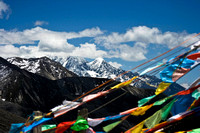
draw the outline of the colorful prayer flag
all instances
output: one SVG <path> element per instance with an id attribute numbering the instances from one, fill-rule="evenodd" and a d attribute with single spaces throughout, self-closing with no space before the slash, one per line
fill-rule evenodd
<path id="1" fill-rule="evenodd" d="M 82 101 L 84 102 L 88 102 L 99 97 L 104 95 L 110 92 L 108 91 L 110 90 L 106 90 L 106 91 L 99 92 L 95 94 L 91 94 L 87 96 L 83 97 Z"/>
<path id="2" fill-rule="evenodd" d="M 157 95 L 152 95 L 154 96 L 150 96 L 142 99 L 138 101 L 138 107 L 141 107 L 142 106 L 150 100 L 156 96 Z"/>
<path id="3" fill-rule="evenodd" d="M 71 125 L 71 129 L 75 131 L 79 131 L 88 129 L 89 128 L 87 120 L 80 116 L 79 115 L 76 121 L 73 125 L 72 127 Z"/>
<path id="4" fill-rule="evenodd" d="M 155 95 L 157 95 L 165 91 L 171 84 L 172 83 L 168 83 L 162 82 L 158 85 L 158 88 L 156 90 Z"/>
<path id="5" fill-rule="evenodd" d="M 62 133 L 71 127 L 71 125 L 72 125 L 76 122 L 74 121 L 71 121 L 67 122 L 63 122 L 57 125 L 57 129 L 56 129 L 55 133 Z"/>
<path id="6" fill-rule="evenodd" d="M 144 122 L 146 121 L 142 121 L 142 122 L 138 124 L 132 128 L 126 131 L 125 133 L 141 133 L 142 129 L 144 125 Z"/>
<path id="7" fill-rule="evenodd" d="M 134 111 L 130 114 L 133 115 L 137 116 L 140 115 L 144 115 L 146 111 L 152 107 L 153 105 L 152 103 L 151 105 L 147 105 L 143 107 L 139 107 Z"/>
<path id="8" fill-rule="evenodd" d="M 129 80 L 118 84 L 113 87 L 110 88 L 112 89 L 118 89 L 128 85 L 131 84 L 134 79 L 138 78 L 138 76 L 134 76 L 133 78 Z"/>
<path id="9" fill-rule="evenodd" d="M 11 127 L 9 133 L 20 133 L 21 129 L 22 131 L 22 125 L 23 127 L 24 123 L 15 123 L 11 124 Z"/>
<path id="10" fill-rule="evenodd" d="M 120 121 L 116 121 L 118 122 L 115 122 L 104 127 L 103 126 L 103 130 L 106 132 L 109 132 L 110 131 L 114 128 L 119 124 L 122 122 Z"/>
<path id="11" fill-rule="evenodd" d="M 52 124 L 50 125 L 42 125 L 42 131 L 46 131 L 47 130 L 56 128 L 56 124 Z"/>

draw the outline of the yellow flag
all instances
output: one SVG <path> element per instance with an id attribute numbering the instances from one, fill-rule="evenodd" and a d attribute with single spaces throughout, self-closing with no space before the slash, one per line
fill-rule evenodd
<path id="1" fill-rule="evenodd" d="M 131 113 L 131 115 L 135 115 L 136 116 L 140 115 L 144 115 L 147 110 L 153 106 L 153 104 L 149 105 L 147 105 L 143 107 L 139 107 Z"/>
<path id="2" fill-rule="evenodd" d="M 118 84 L 113 87 L 110 88 L 113 89 L 118 89 L 128 85 L 132 83 L 131 82 L 135 79 L 139 77 L 138 76 L 134 76 L 133 78 L 129 80 Z"/>
<path id="3" fill-rule="evenodd" d="M 144 121 L 142 121 L 142 122 L 133 127 L 125 132 L 126 133 L 142 133 L 142 129 L 144 125 Z"/>
<path id="4" fill-rule="evenodd" d="M 169 83 L 161 82 L 156 90 L 155 95 L 157 95 L 165 91 L 171 84 L 172 83 Z"/>

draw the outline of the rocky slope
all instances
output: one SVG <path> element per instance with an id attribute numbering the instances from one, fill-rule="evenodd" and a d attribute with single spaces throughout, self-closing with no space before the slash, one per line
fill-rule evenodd
<path id="1" fill-rule="evenodd" d="M 39 75 L 47 78 L 52 80 L 61 79 L 67 77 L 73 77 L 77 76 L 77 75 L 70 71 L 69 71 L 61 65 L 61 64 L 46 57 L 36 58 L 29 58 L 29 59 L 17 57 L 11 57 L 13 58 L 9 58 L 6 60 L 13 64 L 17 66 L 22 69 L 24 69 L 30 72 L 35 73 Z"/>

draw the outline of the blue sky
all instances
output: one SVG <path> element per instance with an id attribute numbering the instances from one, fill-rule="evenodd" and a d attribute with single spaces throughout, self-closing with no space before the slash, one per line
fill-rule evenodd
<path id="1" fill-rule="evenodd" d="M 56 56 L 54 55 L 65 57 L 70 55 L 75 56 L 81 56 L 92 60 L 98 57 L 103 57 L 106 61 L 113 62 L 119 66 L 126 70 L 130 69 L 143 62 L 164 52 L 177 45 L 186 39 L 199 32 L 200 26 L 199 27 L 200 18 L 199 16 L 200 10 L 199 6 L 200 2 L 199 0 L 152 0 L 154 1 L 146 0 L 83 0 L 6 0 L 0 0 L 0 56 L 5 57 L 15 56 L 28 57 L 38 57 L 47 55 Z M 196 40 L 192 40 L 190 44 Z"/>

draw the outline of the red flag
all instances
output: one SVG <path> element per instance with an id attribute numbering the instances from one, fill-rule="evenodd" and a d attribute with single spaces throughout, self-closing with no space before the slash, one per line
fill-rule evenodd
<path id="1" fill-rule="evenodd" d="M 200 87 L 200 85 L 197 85 L 197 86 L 190 88 L 189 89 L 178 92 L 177 95 L 185 95 L 190 94 L 196 90 L 196 89 Z"/>
<path id="2" fill-rule="evenodd" d="M 71 125 L 75 123 L 75 121 L 72 121 L 68 122 L 64 122 L 60 123 L 57 127 L 57 131 L 56 129 L 55 133 L 62 133 L 67 130 L 67 129 L 71 127 Z"/>

